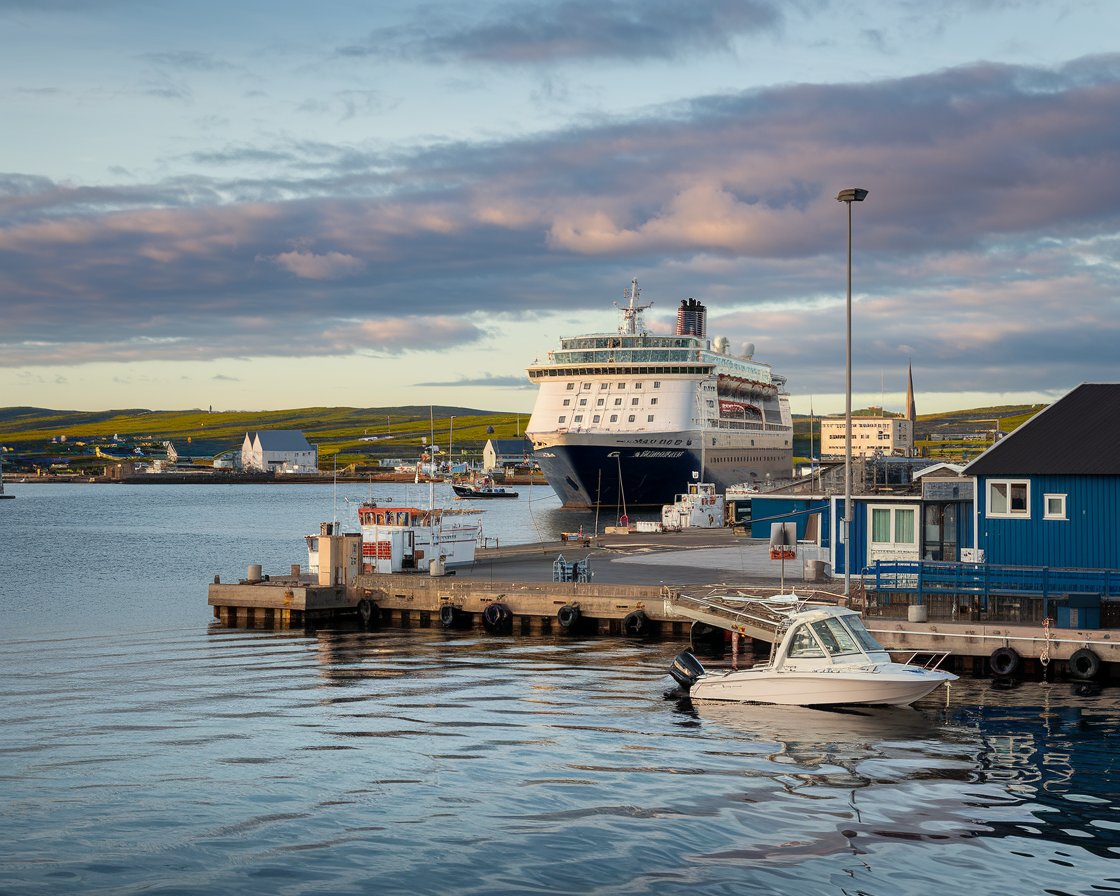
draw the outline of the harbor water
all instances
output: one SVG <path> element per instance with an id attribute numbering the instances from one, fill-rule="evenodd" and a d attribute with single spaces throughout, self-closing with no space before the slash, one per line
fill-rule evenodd
<path id="1" fill-rule="evenodd" d="M 303 537 L 334 516 L 356 529 L 356 503 L 369 497 L 365 485 L 9 485 L 17 499 L 0 503 L 2 631 L 0 662 L 0 893 L 501 894 L 924 894 L 929 892 L 1086 894 L 1120 892 L 1120 709 L 1115 689 L 1029 682 L 1007 689 L 967 678 L 906 710 L 830 712 L 756 706 L 698 707 L 673 691 L 666 669 L 680 644 L 553 636 L 506 638 L 435 628 L 272 632 L 216 628 L 206 603 L 207 582 L 242 578 L 249 562 L 280 573 L 306 558 Z M 547 487 L 522 488 L 519 500 L 482 505 L 484 533 L 504 543 L 555 539 L 561 531 L 594 526 L 593 515 L 563 511 Z M 427 504 L 427 488 L 373 485 L 374 498 Z"/>

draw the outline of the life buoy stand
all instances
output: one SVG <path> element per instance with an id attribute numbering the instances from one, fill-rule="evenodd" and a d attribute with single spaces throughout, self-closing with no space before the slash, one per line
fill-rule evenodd
<path id="1" fill-rule="evenodd" d="M 1071 678 L 1080 681 L 1088 681 L 1094 678 L 1099 674 L 1101 667 L 1101 660 L 1090 648 L 1081 648 L 1074 652 L 1069 659 L 1069 673 Z"/>
<path id="2" fill-rule="evenodd" d="M 357 605 L 357 610 L 359 619 L 363 628 L 369 629 L 375 617 L 376 606 L 373 602 L 366 598 L 362 598 Z"/>
<path id="3" fill-rule="evenodd" d="M 557 611 L 557 622 L 562 629 L 569 631 L 573 629 L 578 623 L 581 617 L 581 612 L 579 606 L 572 604 L 565 604 Z"/>
<path id="4" fill-rule="evenodd" d="M 483 621 L 484 627 L 490 634 L 505 634 L 512 630 L 512 613 L 506 604 L 498 602 L 488 604 L 483 613 Z"/>
<path id="5" fill-rule="evenodd" d="M 1017 651 L 1010 647 L 999 647 L 990 655 L 989 662 L 992 673 L 999 677 L 1012 677 L 1021 669 L 1021 658 Z"/>
<path id="6" fill-rule="evenodd" d="M 636 610 L 629 613 L 622 621 L 622 631 L 625 636 L 630 637 L 643 637 L 649 633 L 650 624 L 648 616 L 641 610 Z"/>

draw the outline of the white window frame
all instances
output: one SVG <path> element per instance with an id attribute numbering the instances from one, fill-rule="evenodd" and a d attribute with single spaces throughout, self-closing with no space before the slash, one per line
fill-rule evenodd
<path id="1" fill-rule="evenodd" d="M 986 481 L 986 499 L 985 514 L 986 518 L 1011 519 L 1031 519 L 1031 511 L 1030 481 L 1025 479 L 994 479 Z M 992 497 L 997 486 L 1002 486 L 1006 488 L 1007 511 L 999 512 L 994 511 Z M 1025 493 L 1025 510 L 1015 510 L 1011 509 L 1012 489 L 1017 486 L 1023 486 Z"/>
<path id="2" fill-rule="evenodd" d="M 910 548 L 917 547 L 919 537 L 917 508 L 909 506 L 903 507 L 892 505 L 869 505 L 868 510 L 867 535 L 868 544 L 880 548 L 889 548 L 900 545 Z M 874 540 L 874 516 L 876 511 L 883 511 L 889 513 L 889 540 L 883 541 Z M 913 537 L 910 541 L 897 541 L 898 514 L 904 512 L 912 515 L 911 529 Z"/>
<path id="3" fill-rule="evenodd" d="M 1067 520 L 1067 495 L 1063 493 L 1046 493 L 1043 495 L 1044 501 L 1044 519 L 1051 520 Z M 1052 499 L 1059 502 L 1059 508 L 1056 512 L 1052 512 L 1050 505 Z"/>

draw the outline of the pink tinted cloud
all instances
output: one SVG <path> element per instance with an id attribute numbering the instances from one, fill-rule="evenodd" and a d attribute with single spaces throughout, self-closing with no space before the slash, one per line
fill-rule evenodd
<path id="1" fill-rule="evenodd" d="M 406 351 L 426 351 L 449 348 L 478 341 L 486 334 L 474 325 L 459 318 L 447 316 L 403 317 L 358 320 L 323 331 L 322 339 L 340 353 L 362 350 L 375 350 L 394 354 Z"/>
<path id="2" fill-rule="evenodd" d="M 365 271 L 366 263 L 352 255 L 335 251 L 320 254 L 302 250 L 294 250 L 271 257 L 276 265 L 302 279 L 315 280 L 328 280 L 346 277 Z"/>

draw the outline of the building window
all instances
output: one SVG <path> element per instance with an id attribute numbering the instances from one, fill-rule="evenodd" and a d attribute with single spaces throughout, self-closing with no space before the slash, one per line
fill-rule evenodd
<path id="1" fill-rule="evenodd" d="M 579 405 L 582 406 L 586 406 L 587 404 L 587 399 L 580 399 L 579 401 Z"/>
<path id="2" fill-rule="evenodd" d="M 641 381 L 639 381 L 634 384 L 634 388 L 639 390 L 642 389 L 642 385 L 643 385 Z"/>
<path id="3" fill-rule="evenodd" d="M 659 389 L 661 385 L 660 381 L 654 381 L 653 384 L 653 388 L 655 389 Z"/>
<path id="4" fill-rule="evenodd" d="M 649 400 L 650 405 L 656 405 L 657 403 L 657 399 L 658 398 L 654 397 Z"/>
<path id="5" fill-rule="evenodd" d="M 572 422 L 579 423 L 583 421 L 583 415 L 579 414 L 580 415 L 575 415 Z"/>
<path id="6" fill-rule="evenodd" d="M 916 544 L 915 535 L 915 509 L 909 508 L 872 507 L 870 511 L 871 515 L 871 542 L 875 545 L 901 545 L 912 546 Z"/>
<path id="7" fill-rule="evenodd" d="M 559 425 L 560 424 L 564 424 L 566 421 L 566 416 L 562 415 L 561 415 L 558 420 Z"/>
<path id="8" fill-rule="evenodd" d="M 631 423 L 635 422 L 635 415 L 631 414 L 628 418 L 628 421 Z"/>
<path id="9" fill-rule="evenodd" d="M 647 416 L 647 422 L 651 422 L 650 423 L 654 422 L 654 415 L 651 414 Z"/>
<path id="10" fill-rule="evenodd" d="M 1067 496 L 1064 494 L 1045 494 L 1044 499 L 1045 503 L 1044 518 L 1051 520 L 1063 520 L 1067 519 L 1066 510 L 1066 500 Z"/>
<path id="11" fill-rule="evenodd" d="M 563 406 L 566 406 L 564 407 L 570 406 L 570 399 L 565 398 L 563 401 Z"/>
<path id="12" fill-rule="evenodd" d="M 566 384 L 566 389 L 570 391 L 570 390 L 574 390 L 575 384 L 574 382 L 570 382 Z"/>
<path id="13" fill-rule="evenodd" d="M 601 419 L 601 417 L 598 413 L 593 416 L 593 423 L 599 423 Z"/>
<path id="14" fill-rule="evenodd" d="M 613 413 L 610 417 L 610 423 L 614 423 L 618 421 L 618 415 Z"/>
<path id="15" fill-rule="evenodd" d="M 600 390 L 605 390 L 609 388 L 609 384 L 606 382 L 602 382 L 600 385 Z"/>
<path id="16" fill-rule="evenodd" d="M 635 397 L 631 399 L 631 404 L 636 406 L 639 402 L 639 398 Z"/>
<path id="17" fill-rule="evenodd" d="M 988 488 L 987 517 L 1030 518 L 1029 500 L 1029 483 L 1025 481 L 988 481 Z"/>
<path id="18" fill-rule="evenodd" d="M 616 387 L 620 390 L 624 390 L 626 386 L 625 382 L 619 382 Z"/>
<path id="19" fill-rule="evenodd" d="M 581 385 L 584 390 L 590 390 L 592 385 L 591 383 L 585 383 Z"/>
<path id="20" fill-rule="evenodd" d="M 615 406 L 620 406 L 622 403 L 622 398 L 616 398 L 614 402 Z"/>
<path id="21" fill-rule="evenodd" d="M 601 398 L 597 400 L 596 405 L 597 407 L 601 407 L 605 404 L 605 399 Z"/>

